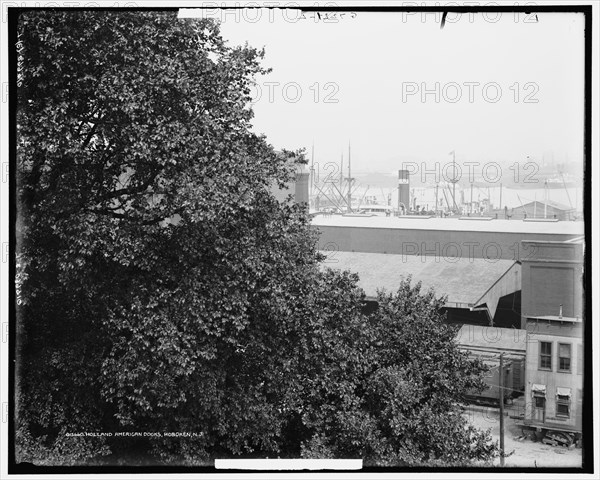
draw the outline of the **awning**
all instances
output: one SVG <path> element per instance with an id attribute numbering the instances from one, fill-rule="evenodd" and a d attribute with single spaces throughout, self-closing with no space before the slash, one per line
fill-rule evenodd
<path id="1" fill-rule="evenodd" d="M 569 388 L 560 387 L 556 387 L 556 395 L 559 396 L 564 396 L 570 398 L 571 396 L 571 389 Z"/>
<path id="2" fill-rule="evenodd" d="M 546 394 L 546 385 L 537 384 L 533 384 L 532 387 L 532 393 L 545 396 Z"/>

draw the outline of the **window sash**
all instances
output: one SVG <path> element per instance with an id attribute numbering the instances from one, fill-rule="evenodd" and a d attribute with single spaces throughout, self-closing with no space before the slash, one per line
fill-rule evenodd
<path id="1" fill-rule="evenodd" d="M 539 368 L 551 370 L 552 368 L 552 342 L 540 342 Z"/>
<path id="2" fill-rule="evenodd" d="M 551 355 L 552 352 L 551 345 L 552 347 L 551 342 L 541 342 L 541 348 L 540 346 L 541 352 L 541 354 L 546 355 Z"/>
<path id="3" fill-rule="evenodd" d="M 569 402 L 567 402 L 557 401 L 556 410 L 556 415 L 559 416 L 569 417 L 570 415 L 570 406 Z"/>
<path id="4" fill-rule="evenodd" d="M 569 358 L 560 357 L 559 360 L 559 370 L 564 371 L 570 371 L 571 369 L 571 359 Z"/>
<path id="5" fill-rule="evenodd" d="M 556 394 L 556 415 L 562 417 L 570 417 L 570 395 Z"/>
<path id="6" fill-rule="evenodd" d="M 558 349 L 559 351 L 559 371 L 571 371 L 571 345 L 567 344 L 559 343 Z"/>

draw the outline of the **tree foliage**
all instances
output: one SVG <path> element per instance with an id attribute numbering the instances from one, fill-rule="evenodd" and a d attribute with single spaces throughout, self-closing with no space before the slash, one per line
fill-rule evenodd
<path id="1" fill-rule="evenodd" d="M 344 312 L 349 321 L 328 326 L 320 335 L 334 340 L 305 359 L 322 356 L 325 360 L 319 363 L 319 371 L 312 371 L 302 382 L 312 384 L 310 393 L 302 396 L 305 424 L 312 427 L 313 435 L 302 444 L 304 455 L 314 457 L 362 458 L 365 463 L 378 466 L 465 465 L 475 460 L 488 461 L 497 454 L 497 447 L 490 442 L 489 432 L 481 432 L 469 425 L 463 414 L 463 396 L 466 391 L 484 389 L 481 376 L 486 367 L 480 362 L 469 360 L 466 354 L 459 351 L 455 342 L 456 329 L 446 323 L 442 314 L 444 299 L 435 297 L 434 292 L 422 292 L 420 284 L 412 285 L 407 278 L 394 293 L 379 293 L 379 309 L 369 316 Z M 330 292 L 331 297 L 341 301 L 332 308 L 343 310 L 349 295 L 360 299 L 361 292 L 356 285 L 356 278 L 347 275 L 341 278 L 333 271 L 324 276 L 325 283 L 333 283 L 338 291 Z"/>
<path id="2" fill-rule="evenodd" d="M 364 295 L 354 275 L 320 270 L 315 235 L 303 206 L 277 201 L 270 190 L 293 179 L 295 163 L 304 161 L 301 153 L 275 152 L 264 137 L 251 132 L 250 86 L 255 76 L 268 72 L 260 64 L 264 53 L 250 47 L 229 47 L 220 36 L 217 23 L 207 20 L 177 20 L 174 13 L 87 11 L 38 11 L 21 14 L 19 23 L 25 66 L 17 109 L 18 243 L 17 460 L 51 465 L 126 461 L 123 452 L 151 462 L 205 464 L 219 455 L 359 456 L 379 465 L 419 464 L 433 460 L 451 464 L 489 458 L 495 453 L 487 436 L 468 427 L 458 411 L 462 392 L 478 386 L 482 366 L 467 360 L 453 344 L 453 333 L 439 314 L 441 301 L 406 282 L 397 293 L 380 297 L 381 308 L 373 315 L 363 314 Z M 76 437 L 71 432 L 193 432 L 195 437 Z"/>

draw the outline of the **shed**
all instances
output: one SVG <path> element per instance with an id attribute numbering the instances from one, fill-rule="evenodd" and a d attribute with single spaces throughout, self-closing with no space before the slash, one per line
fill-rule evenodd
<path id="1" fill-rule="evenodd" d="M 575 209 L 563 204 L 548 200 L 550 201 L 533 201 L 525 204 L 521 207 L 515 209 L 515 211 L 524 212 L 527 216 L 527 218 L 534 218 L 541 219 L 545 218 L 550 219 L 555 219 L 563 221 L 571 219 L 571 216 L 575 214 Z"/>

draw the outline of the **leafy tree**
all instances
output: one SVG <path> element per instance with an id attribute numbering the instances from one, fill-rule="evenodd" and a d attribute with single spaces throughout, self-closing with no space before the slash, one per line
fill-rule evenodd
<path id="1" fill-rule="evenodd" d="M 18 19 L 25 51 L 26 70 L 18 97 L 19 239 L 20 269 L 19 424 L 25 440 L 19 452 L 24 459 L 42 448 L 55 453 L 50 462 L 78 461 L 77 451 L 107 453 L 107 440 L 64 436 L 71 431 L 193 431 L 202 435 L 187 456 L 203 463 L 209 449 L 220 448 L 234 453 L 272 447 L 279 420 L 269 397 L 278 386 L 271 377 L 278 364 L 265 356 L 277 347 L 274 320 L 287 312 L 286 298 L 317 259 L 307 217 L 300 206 L 278 203 L 270 192 L 272 185 L 287 183 L 295 172 L 288 167 L 299 158 L 289 152 L 275 153 L 263 138 L 250 132 L 250 83 L 254 75 L 266 72 L 258 64 L 263 52 L 225 46 L 213 21 L 178 21 L 173 13 L 111 12 L 28 12 Z M 182 440 L 146 440 L 140 448 L 155 448 L 165 455 Z M 242 354 L 257 360 L 241 366 Z"/>
<path id="2" fill-rule="evenodd" d="M 449 465 L 467 465 L 474 461 L 488 462 L 498 454 L 497 446 L 491 443 L 489 432 L 481 432 L 470 426 L 463 413 L 463 395 L 467 390 L 483 390 L 482 374 L 486 369 L 482 362 L 470 360 L 467 355 L 459 350 L 455 342 L 456 328 L 446 323 L 442 311 L 446 299 L 436 298 L 433 291 L 422 292 L 420 283 L 412 286 L 410 279 L 402 282 L 395 294 L 379 293 L 379 309 L 368 317 L 346 309 L 342 316 L 347 321 L 330 325 L 318 334 L 323 340 L 316 350 L 305 356 L 308 362 L 310 358 L 325 358 L 299 383 L 311 385 L 301 398 L 300 409 L 304 412 L 304 423 L 311 427 L 312 436 L 302 443 L 303 455 L 311 457 L 362 458 L 366 464 L 382 466 Z M 333 285 L 331 312 L 348 304 L 348 297 L 359 298 L 365 294 L 356 287 L 356 278 L 347 274 L 340 276 L 330 271 L 324 275 L 324 282 Z"/>
<path id="3" fill-rule="evenodd" d="M 248 47 L 229 48 L 220 36 L 218 24 L 208 20 L 178 20 L 173 13 L 86 11 L 30 11 L 18 18 L 25 63 L 17 110 L 18 230 L 17 461 L 56 465 L 96 462 L 146 462 L 209 464 L 213 457 L 234 455 L 285 456 L 361 456 L 376 464 L 418 464 L 432 460 L 457 463 L 494 454 L 487 437 L 466 427 L 456 405 L 464 389 L 476 387 L 481 366 L 468 361 L 456 350 L 450 330 L 438 315 L 439 301 L 405 284 L 394 296 L 381 296 L 381 309 L 371 317 L 362 313 L 364 295 L 354 275 L 320 271 L 315 235 L 304 207 L 276 200 L 270 190 L 293 179 L 295 164 L 305 161 L 301 153 L 275 152 L 263 137 L 251 132 L 250 86 L 254 76 L 268 72 L 259 64 L 264 53 Z M 75 436 L 72 432 L 191 432 L 192 438 Z"/>

